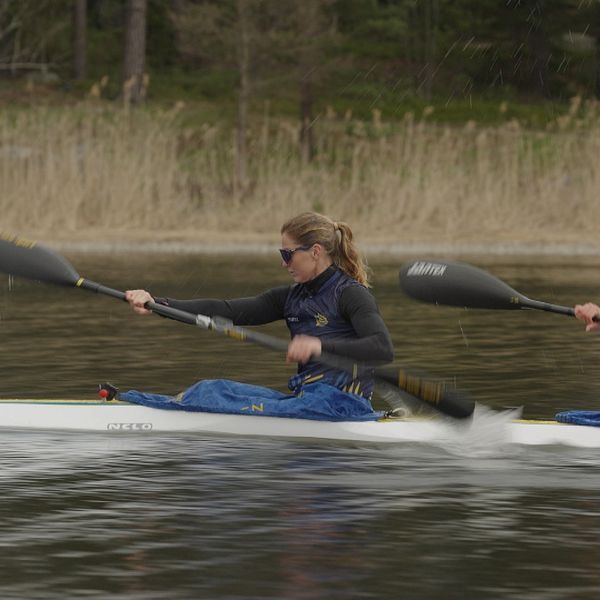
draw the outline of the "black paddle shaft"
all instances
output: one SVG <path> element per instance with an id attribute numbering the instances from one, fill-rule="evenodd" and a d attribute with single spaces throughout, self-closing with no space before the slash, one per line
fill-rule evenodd
<path id="1" fill-rule="evenodd" d="M 198 325 L 196 316 L 191 313 L 177 309 L 151 301 L 145 303 L 145 308 L 162 316 L 191 325 Z M 108 287 L 86 279 L 80 278 L 76 284 L 76 286 L 86 290 L 126 301 L 126 297 L 124 292 Z"/>
<path id="2" fill-rule="evenodd" d="M 400 270 L 400 284 L 404 292 L 412 298 L 430 303 L 467 308 L 474 308 L 508 310 L 530 309 L 539 310 L 572 316 L 576 315 L 573 308 L 530 299 L 489 273 L 466 263 L 434 260 L 418 260 L 403 264 Z M 596 315 L 593 320 L 600 321 L 600 315 Z"/>

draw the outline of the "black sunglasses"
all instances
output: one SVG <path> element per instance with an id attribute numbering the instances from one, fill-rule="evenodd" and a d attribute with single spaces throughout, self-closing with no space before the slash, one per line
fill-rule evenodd
<path id="1" fill-rule="evenodd" d="M 313 245 L 305 245 L 290 249 L 278 249 L 284 262 L 287 264 L 292 260 L 293 256 L 296 251 L 301 250 L 305 251 L 310 249 Z"/>

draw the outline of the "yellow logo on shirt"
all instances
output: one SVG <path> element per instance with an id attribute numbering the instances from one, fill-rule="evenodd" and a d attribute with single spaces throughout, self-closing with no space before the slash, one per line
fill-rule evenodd
<path id="1" fill-rule="evenodd" d="M 315 316 L 316 322 L 316 326 L 319 327 L 323 327 L 327 325 L 328 324 L 328 320 L 326 316 L 321 313 L 317 313 Z"/>

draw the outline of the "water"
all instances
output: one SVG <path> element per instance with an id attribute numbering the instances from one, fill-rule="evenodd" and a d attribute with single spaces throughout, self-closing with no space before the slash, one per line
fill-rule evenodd
<path id="1" fill-rule="evenodd" d="M 472 598 L 547 600 L 597 597 L 600 590 L 595 553 L 600 532 L 600 461 L 596 450 L 543 448 L 503 449 L 487 457 L 457 456 L 431 444 L 388 447 L 235 438 L 224 440 L 204 435 L 99 435 L 3 432 L 0 459 L 0 597 L 5 598 L 163 598 L 255 599 Z M 291 369 L 278 354 L 155 317 L 137 317 L 115 299 L 0 278 L 0 327 L 3 397 L 93 397 L 98 381 L 168 393 L 177 392 L 199 378 L 228 377 L 283 389 Z M 375 262 L 377 300 L 392 332 L 399 362 L 448 378 L 490 407 L 522 406 L 526 417 L 549 417 L 563 408 L 597 408 L 599 337 L 583 333 L 581 325 L 568 317 L 532 312 L 468 311 L 417 304 L 403 297 L 397 287 L 397 259 Z M 158 295 L 231 297 L 252 294 L 287 280 L 276 259 L 184 257 L 68 255 L 82 275 L 119 289 L 145 286 Z M 599 297 L 595 259 L 519 259 L 475 261 L 530 297 L 567 305 Z M 273 335 L 286 335 L 280 324 L 263 328 Z"/>

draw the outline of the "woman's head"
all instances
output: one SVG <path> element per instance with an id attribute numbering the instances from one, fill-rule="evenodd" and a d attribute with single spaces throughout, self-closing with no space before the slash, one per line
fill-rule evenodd
<path id="1" fill-rule="evenodd" d="M 281 227 L 282 247 L 289 250 L 296 250 L 291 256 L 289 262 L 284 260 L 292 276 L 299 282 L 307 281 L 314 277 L 303 279 L 305 273 L 308 273 L 311 259 L 317 265 L 317 269 L 333 263 L 349 275 L 364 285 L 368 285 L 368 275 L 366 267 L 353 241 L 353 234 L 348 224 L 341 222 L 335 222 L 328 217 L 314 212 L 305 212 L 285 222 Z M 296 266 L 299 272 L 296 277 Z"/>

